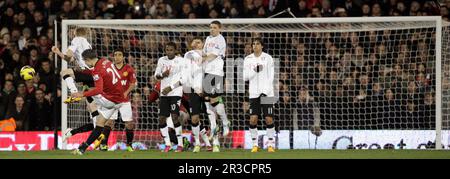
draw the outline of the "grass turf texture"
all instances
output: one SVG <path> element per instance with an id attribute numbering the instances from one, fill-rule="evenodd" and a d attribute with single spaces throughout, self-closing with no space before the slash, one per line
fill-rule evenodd
<path id="1" fill-rule="evenodd" d="M 110 151 L 106 152 L 96 151 L 88 151 L 82 156 L 71 155 L 71 151 L 24 151 L 0 152 L 0 159 L 450 159 L 450 150 L 278 150 L 274 153 L 270 153 L 263 151 L 256 153 L 252 153 L 248 150 L 236 149 L 232 150 L 226 150 L 219 153 L 205 152 L 196 153 L 188 152 L 177 153 L 173 152 L 167 153 L 162 153 L 158 150 L 136 151 L 132 152 L 120 151 Z"/>

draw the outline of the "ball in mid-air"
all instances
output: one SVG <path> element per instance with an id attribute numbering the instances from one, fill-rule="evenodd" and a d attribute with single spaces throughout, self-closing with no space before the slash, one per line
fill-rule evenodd
<path id="1" fill-rule="evenodd" d="M 21 78 L 25 80 L 29 80 L 33 79 L 33 78 L 35 75 L 36 74 L 34 68 L 33 68 L 30 66 L 25 66 L 21 68 L 20 73 Z"/>

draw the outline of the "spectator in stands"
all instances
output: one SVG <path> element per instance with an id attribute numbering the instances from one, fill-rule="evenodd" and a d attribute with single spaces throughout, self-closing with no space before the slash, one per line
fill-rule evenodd
<path id="1" fill-rule="evenodd" d="M 298 123 L 301 128 L 308 128 L 308 127 L 313 125 L 314 123 L 314 104 L 313 106 L 314 101 L 313 97 L 311 97 L 308 90 L 306 86 L 302 86 L 299 91 L 298 93 L 298 97 L 296 103 L 296 107 L 297 113 Z"/>
<path id="2" fill-rule="evenodd" d="M 182 6 L 181 13 L 180 12 L 177 16 L 177 18 L 183 19 L 185 19 L 189 18 L 189 15 L 192 11 L 191 5 L 188 3 L 184 3 Z"/>
<path id="3" fill-rule="evenodd" d="M 296 6 L 295 5 L 293 9 L 292 7 L 293 12 L 296 17 L 307 17 L 307 16 L 309 13 L 309 11 L 306 6 L 306 0 L 299 0 Z"/>
<path id="4" fill-rule="evenodd" d="M 78 15 L 73 9 L 71 1 L 67 0 L 63 2 L 62 9 L 58 14 L 57 16 L 59 20 L 66 19 L 77 19 L 78 17 Z"/>
<path id="5" fill-rule="evenodd" d="M 1 105 L 0 105 L 3 109 L 4 112 L 8 112 L 8 111 L 10 107 L 13 103 L 15 99 L 16 95 L 17 97 L 17 92 L 16 92 L 12 81 L 8 80 L 6 80 L 1 93 L 2 93 L 2 98 Z M 3 115 L 5 115 L 4 113 Z"/>
<path id="6" fill-rule="evenodd" d="M 371 16 L 378 17 L 376 16 L 380 16 L 384 15 L 381 13 L 383 13 L 381 7 L 379 3 L 374 3 L 372 6 L 371 12 Z"/>
<path id="7" fill-rule="evenodd" d="M 26 87 L 24 83 L 22 82 L 17 85 L 17 96 L 19 96 L 23 97 L 24 100 L 26 104 L 30 104 L 31 102 L 32 96 L 26 91 Z"/>
<path id="8" fill-rule="evenodd" d="M 14 119 L 16 123 L 16 131 L 26 131 L 30 129 L 29 119 L 29 115 L 28 104 L 25 104 L 24 98 L 20 96 L 16 96 L 18 97 L 15 97 L 13 107 L 9 108 L 6 118 L 14 118 Z"/>
<path id="9" fill-rule="evenodd" d="M 46 92 L 52 92 L 55 88 L 56 87 L 54 83 L 56 80 L 56 82 L 58 81 L 51 67 L 50 60 L 48 59 L 43 59 L 41 62 L 41 68 L 38 72 L 39 77 L 40 79 L 39 83 L 42 83 L 46 85 L 47 91 L 43 91 Z"/>
<path id="10" fill-rule="evenodd" d="M 36 85 L 35 87 L 34 78 L 33 80 L 29 80 L 25 81 L 25 83 L 28 94 L 34 94 L 35 90 L 37 87 Z"/>
<path id="11" fill-rule="evenodd" d="M 280 93 L 280 95 L 281 99 L 275 105 L 275 114 L 278 114 L 277 119 L 280 119 L 276 121 L 275 122 L 276 130 L 285 129 L 289 128 L 289 126 L 292 126 L 293 113 L 293 109 L 295 105 L 296 104 L 291 101 L 291 96 L 289 92 L 288 90 L 288 92 Z"/>
<path id="12" fill-rule="evenodd" d="M 421 129 L 434 129 L 435 125 L 435 111 L 436 113 L 435 104 L 435 99 L 434 101 L 435 96 L 434 96 L 433 92 L 429 92 L 425 93 L 424 101 L 422 105 L 420 110 L 422 114 L 420 115 L 423 116 L 423 121 L 420 121 L 421 124 L 423 124 L 423 126 L 421 126 Z"/>
<path id="13" fill-rule="evenodd" d="M 400 101 L 396 99 L 393 90 L 389 89 L 385 89 L 385 95 L 382 113 L 383 111 L 383 128 L 388 129 L 390 129 L 401 128 L 401 105 Z"/>
<path id="14" fill-rule="evenodd" d="M 2 12 L 5 14 L 1 15 L 0 20 L 0 26 L 3 27 L 7 27 L 14 23 L 14 19 L 15 19 L 14 17 L 15 13 L 14 9 L 12 7 L 8 7 L 5 12 Z"/>
<path id="15" fill-rule="evenodd" d="M 35 92 L 34 100 L 33 101 L 29 107 L 30 114 L 29 116 L 30 130 L 42 131 L 46 131 L 51 129 L 52 119 L 52 109 L 50 103 L 46 98 L 45 100 L 45 94 L 43 90 L 39 89 L 38 88 Z"/>

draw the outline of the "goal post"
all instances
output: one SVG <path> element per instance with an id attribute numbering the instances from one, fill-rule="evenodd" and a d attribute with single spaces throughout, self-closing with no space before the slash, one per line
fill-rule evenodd
<path id="1" fill-rule="evenodd" d="M 277 147 L 281 149 L 294 149 L 369 148 L 375 147 L 382 148 L 403 148 L 403 143 L 410 149 L 423 147 L 441 149 L 448 148 L 449 143 L 450 91 L 449 77 L 446 72 L 450 69 L 450 28 L 439 16 L 425 16 L 423 17 L 371 17 L 327 18 L 281 18 L 259 19 L 218 19 L 224 26 L 222 33 L 227 41 L 227 50 L 224 69 L 226 74 L 225 85 L 229 92 L 224 94 L 224 101 L 232 132 L 230 136 L 220 139 L 224 148 L 248 148 L 250 141 L 248 129 L 248 98 L 246 85 L 240 77 L 242 67 L 238 65 L 251 50 L 250 40 L 254 37 L 262 37 L 265 44 L 264 51 L 274 57 L 278 65 L 276 88 L 280 94 L 274 118 L 277 130 Z M 147 101 L 148 92 L 152 90 L 154 82 L 149 78 L 154 72 L 157 59 L 164 55 L 162 46 L 169 41 L 175 41 L 182 56 L 189 50 L 189 40 L 196 36 L 206 38 L 209 34 L 209 24 L 213 19 L 154 19 L 150 20 L 62 20 L 62 51 L 66 50 L 73 36 L 72 31 L 78 27 L 90 28 L 91 32 L 88 39 L 100 56 L 111 59 L 113 50 L 117 48 L 124 49 L 125 58 L 136 70 L 139 85 L 132 96 L 135 119 L 138 124 L 135 137 L 136 146 L 145 149 L 156 149 L 162 141 L 157 124 L 158 105 Z M 67 105 L 62 102 L 62 131 L 90 122 L 84 102 Z M 115 143 L 123 140 L 123 126 L 117 124 L 110 143 L 120 150 L 120 144 Z M 62 149 L 72 149 L 84 140 L 87 135 L 81 135 L 62 143 Z M 261 147 L 265 147 L 264 126 L 262 121 L 259 125 Z M 316 137 L 310 130 L 315 127 L 322 129 L 322 135 Z M 62 81 L 62 99 L 68 96 L 66 84 Z M 184 126 L 186 138 L 191 139 L 188 126 Z M 62 61 L 62 69 L 75 66 Z M 338 140 L 347 137 L 350 142 L 345 144 Z M 207 118 L 203 117 L 202 121 L 208 126 Z"/>

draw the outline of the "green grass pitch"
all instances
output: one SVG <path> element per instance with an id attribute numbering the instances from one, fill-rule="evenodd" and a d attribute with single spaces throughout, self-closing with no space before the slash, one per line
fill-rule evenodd
<path id="1" fill-rule="evenodd" d="M 263 151 L 256 153 L 252 153 L 248 150 L 236 149 L 224 150 L 219 153 L 203 152 L 197 153 L 187 152 L 177 153 L 173 152 L 167 153 L 162 153 L 158 150 L 152 150 L 128 152 L 124 151 L 110 151 L 106 152 L 96 151 L 88 151 L 82 156 L 76 156 L 71 154 L 71 151 L 26 151 L 0 152 L 0 159 L 450 159 L 450 150 L 279 150 L 274 153 L 270 153 Z"/>

